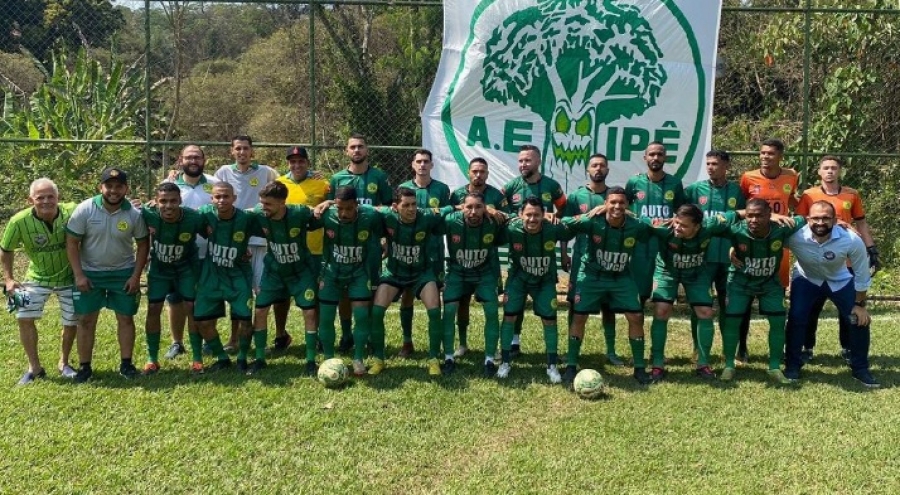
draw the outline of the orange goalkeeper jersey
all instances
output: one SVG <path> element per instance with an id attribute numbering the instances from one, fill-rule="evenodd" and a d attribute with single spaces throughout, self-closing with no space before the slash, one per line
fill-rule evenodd
<path id="1" fill-rule="evenodd" d="M 791 206 L 795 206 L 797 202 L 795 194 L 797 193 L 799 184 L 799 174 L 793 169 L 782 168 L 779 176 L 773 179 L 765 177 L 759 169 L 746 172 L 741 176 L 740 183 L 741 190 L 747 199 L 759 198 L 765 200 L 771 207 L 774 214 L 788 215 Z"/>
<path id="2" fill-rule="evenodd" d="M 842 186 L 837 194 L 828 194 L 820 187 L 816 187 L 810 188 L 803 192 L 796 210 L 796 214 L 804 216 L 808 216 L 811 205 L 818 201 L 826 201 L 830 203 L 834 206 L 838 219 L 843 221 L 849 224 L 856 220 L 860 220 L 865 218 L 865 214 L 861 198 L 858 191 L 850 187 Z"/>

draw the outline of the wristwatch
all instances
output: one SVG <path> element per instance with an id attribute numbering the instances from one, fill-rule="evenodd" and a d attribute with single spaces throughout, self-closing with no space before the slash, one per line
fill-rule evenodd
<path id="1" fill-rule="evenodd" d="M 861 300 L 863 301 L 855 301 L 854 305 L 857 306 L 865 308 L 866 306 L 866 300 Z"/>

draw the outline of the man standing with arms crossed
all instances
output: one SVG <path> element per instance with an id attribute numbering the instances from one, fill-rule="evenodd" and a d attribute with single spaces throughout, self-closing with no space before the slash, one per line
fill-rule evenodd
<path id="1" fill-rule="evenodd" d="M 141 213 L 125 197 L 129 191 L 126 171 L 111 167 L 102 171 L 99 188 L 100 194 L 84 201 L 77 206 L 66 227 L 67 237 L 67 255 L 75 278 L 74 309 L 79 321 L 77 336 L 80 367 L 75 377 L 75 383 L 84 383 L 90 379 L 93 371 L 91 364 L 99 311 L 104 307 L 112 309 L 116 315 L 121 361 L 119 372 L 124 378 L 133 378 L 139 374 L 132 361 L 135 336 L 134 316 L 138 311 L 140 300 L 140 277 L 149 255 L 149 233 Z M 133 247 L 136 241 L 137 253 Z"/>
<path id="2" fill-rule="evenodd" d="M 43 308 L 50 295 L 56 293 L 59 302 L 62 326 L 62 345 L 58 369 L 64 378 L 74 378 L 76 372 L 69 366 L 69 356 L 76 337 L 77 320 L 73 308 L 72 286 L 74 281 L 71 267 L 66 256 L 65 226 L 75 207 L 73 203 L 59 205 L 58 187 L 50 179 L 40 178 L 30 184 L 28 202 L 32 206 L 14 215 L 7 224 L 0 243 L 2 265 L 5 282 L 4 290 L 8 297 L 14 297 L 16 291 L 23 291 L 30 301 L 27 305 L 17 306 L 17 317 L 20 339 L 29 362 L 29 368 L 19 381 L 18 385 L 26 385 L 47 375 L 40 362 L 37 347 L 38 341 L 36 321 L 43 316 Z M 14 271 L 15 251 L 19 247 L 30 260 L 24 281 L 15 280 Z"/>

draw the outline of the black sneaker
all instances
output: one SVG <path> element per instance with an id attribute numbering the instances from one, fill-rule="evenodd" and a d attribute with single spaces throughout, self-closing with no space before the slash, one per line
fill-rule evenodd
<path id="1" fill-rule="evenodd" d="M 871 374 L 868 370 L 862 371 L 854 372 L 852 376 L 866 387 L 871 388 L 879 388 L 880 384 Z"/>
<path id="2" fill-rule="evenodd" d="M 667 374 L 666 369 L 659 367 L 652 367 L 650 374 L 650 379 L 652 383 L 658 383 L 662 381 L 666 378 Z"/>
<path id="3" fill-rule="evenodd" d="M 313 377 L 317 376 L 318 368 L 318 366 L 316 362 L 312 361 L 306 363 L 305 368 L 305 374 L 309 376 L 313 376 Z"/>
<path id="4" fill-rule="evenodd" d="M 513 344 L 511 345 L 510 354 L 510 359 L 514 359 L 518 358 L 521 354 L 520 344 Z"/>
<path id="5" fill-rule="evenodd" d="M 814 352 L 813 349 L 806 349 L 806 348 L 801 351 L 801 359 L 804 364 L 808 363 L 812 361 L 814 356 Z"/>
<path id="6" fill-rule="evenodd" d="M 85 383 L 91 378 L 92 374 L 92 368 L 81 366 L 77 372 L 73 380 L 74 382 L 79 384 L 81 383 Z"/>
<path id="7" fill-rule="evenodd" d="M 30 370 L 24 374 L 17 383 L 17 385 L 27 385 L 33 383 L 37 379 L 42 379 L 46 377 L 46 372 L 43 368 L 38 372 L 33 374 Z"/>
<path id="8" fill-rule="evenodd" d="M 494 361 L 488 361 L 484 366 L 484 378 L 495 378 L 498 368 Z"/>
<path id="9" fill-rule="evenodd" d="M 577 367 L 572 365 L 567 365 L 562 376 L 562 383 L 568 386 L 572 386 L 572 385 L 577 374 Z"/>
<path id="10" fill-rule="evenodd" d="M 259 372 L 267 367 L 267 364 L 265 360 L 257 359 L 250 365 L 246 372 L 247 375 L 253 375 Z"/>
<path id="11" fill-rule="evenodd" d="M 218 360 L 207 368 L 207 372 L 213 373 L 230 368 L 232 364 L 230 359 L 221 359 L 223 360 Z"/>
<path id="12" fill-rule="evenodd" d="M 448 375 L 453 373 L 456 369 L 456 365 L 454 359 L 446 359 L 441 366 L 442 374 Z"/>
<path id="13" fill-rule="evenodd" d="M 127 379 L 132 379 L 139 376 L 139 372 L 133 364 L 121 364 L 119 370 L 119 374 L 123 377 Z"/>
<path id="14" fill-rule="evenodd" d="M 292 342 L 292 338 L 290 334 L 286 334 L 274 338 L 273 345 L 270 349 L 274 352 L 283 352 L 288 349 Z"/>
<path id="15" fill-rule="evenodd" d="M 784 375 L 787 379 L 791 380 L 796 381 L 800 379 L 800 370 L 798 369 L 789 369 L 785 368 Z"/>
<path id="16" fill-rule="evenodd" d="M 338 352 L 343 354 L 347 354 L 353 348 L 354 344 L 352 336 L 342 336 L 339 342 L 338 348 Z"/>
<path id="17" fill-rule="evenodd" d="M 633 377 L 637 380 L 639 384 L 644 385 L 648 385 L 654 382 L 651 377 L 647 372 L 645 368 L 635 368 L 634 370 Z"/>
<path id="18" fill-rule="evenodd" d="M 239 373 L 248 374 L 249 368 L 248 361 L 245 359 L 237 359 L 236 362 L 236 366 Z"/>

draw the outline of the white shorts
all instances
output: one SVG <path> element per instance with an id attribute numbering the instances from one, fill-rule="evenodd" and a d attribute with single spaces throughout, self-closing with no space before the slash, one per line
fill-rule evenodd
<path id="1" fill-rule="evenodd" d="M 77 324 L 77 319 L 74 313 L 73 294 L 73 286 L 64 287 L 50 288 L 27 282 L 22 286 L 28 293 L 30 297 L 30 303 L 25 307 L 18 310 L 16 315 L 18 319 L 38 319 L 42 318 L 44 311 L 44 307 L 51 294 L 56 294 L 59 302 L 62 326 L 73 326 Z"/>
<path id="2" fill-rule="evenodd" d="M 264 261 L 267 250 L 266 245 L 256 246 L 251 245 L 249 247 L 251 254 L 251 262 L 253 273 L 253 289 L 254 293 L 258 293 L 264 269 Z"/>

